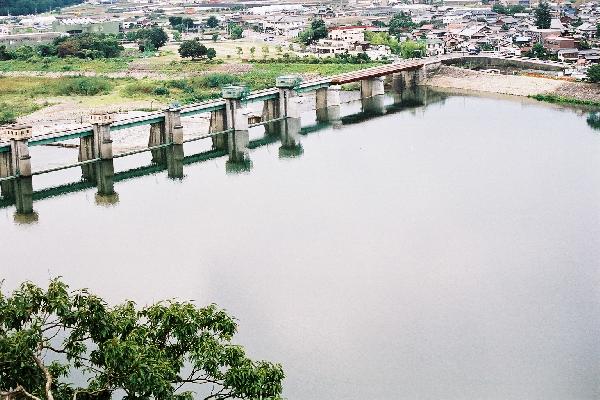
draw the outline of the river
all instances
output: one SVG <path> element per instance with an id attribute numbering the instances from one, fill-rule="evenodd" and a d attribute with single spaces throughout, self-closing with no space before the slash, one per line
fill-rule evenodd
<path id="1" fill-rule="evenodd" d="M 109 206 L 97 205 L 93 187 L 34 201 L 38 222 L 26 224 L 15 221 L 13 205 L 0 208 L 1 277 L 8 291 L 26 279 L 44 285 L 50 277 L 62 276 L 73 288 L 87 287 L 112 303 L 132 299 L 141 304 L 169 298 L 195 301 L 199 305 L 215 302 L 238 318 L 240 329 L 235 341 L 246 346 L 251 357 L 281 362 L 285 370 L 284 396 L 291 400 L 484 399 L 595 399 L 600 398 L 600 132 L 586 123 L 587 112 L 519 99 L 430 92 L 424 104 L 390 108 L 381 116 L 354 115 L 361 110 L 358 102 L 343 105 L 341 124 L 308 129 L 300 136 L 301 150 L 293 157 L 281 157 L 277 140 L 250 150 L 251 171 L 228 174 L 224 156 L 184 165 L 184 179 L 169 179 L 164 170 L 116 182 L 119 203 Z M 77 169 L 34 177 L 34 189 L 79 179 Z M 72 154 L 74 149 L 34 148 L 33 162 L 47 162 L 58 154 Z M 149 163 L 149 154 L 116 160 L 115 169 L 120 171 Z M 197 144 L 184 148 L 188 155 L 205 144 Z M 251 134 L 260 138 L 263 128 L 255 128 Z M 302 124 L 314 124 L 309 115 Z"/>

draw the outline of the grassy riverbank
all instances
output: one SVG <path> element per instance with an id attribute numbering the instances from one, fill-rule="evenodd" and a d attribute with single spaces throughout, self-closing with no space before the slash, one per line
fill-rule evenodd
<path id="1" fill-rule="evenodd" d="M 551 103 L 562 104 L 583 105 L 595 107 L 600 107 L 600 101 L 588 100 L 579 99 L 552 94 L 538 94 L 527 96 L 537 100 Z"/>
<path id="2" fill-rule="evenodd" d="M 307 79 L 333 75 L 370 67 L 377 64 L 306 64 L 302 63 L 276 64 L 247 64 L 248 70 L 239 73 L 205 71 L 205 73 L 180 79 L 132 78 L 99 76 L 62 76 L 58 77 L 40 76 L 21 77 L 17 76 L 0 77 L 0 124 L 12 123 L 20 116 L 26 115 L 51 105 L 75 101 L 81 109 L 111 105 L 123 105 L 123 109 L 132 109 L 127 105 L 134 101 L 145 100 L 160 104 L 168 104 L 174 102 L 186 104 L 219 97 L 221 87 L 230 84 L 242 84 L 254 91 L 274 86 L 276 77 L 283 74 L 298 74 Z M 177 63 L 182 71 L 194 63 Z"/>

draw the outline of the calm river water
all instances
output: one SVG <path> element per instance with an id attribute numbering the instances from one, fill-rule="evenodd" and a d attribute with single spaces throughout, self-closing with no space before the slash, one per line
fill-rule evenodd
<path id="1" fill-rule="evenodd" d="M 116 182 L 119 203 L 109 207 L 96 205 L 94 188 L 77 191 L 33 202 L 39 222 L 25 225 L 14 222 L 14 206 L 0 208 L 1 277 L 6 291 L 27 279 L 45 285 L 50 277 L 61 276 L 74 287 L 88 287 L 111 302 L 133 299 L 141 304 L 168 298 L 195 300 L 199 305 L 215 302 L 240 319 L 238 340 L 253 357 L 281 362 L 286 370 L 285 396 L 291 400 L 484 399 L 598 399 L 600 395 L 600 133 L 586 123 L 587 112 L 565 109 L 524 100 L 428 92 L 427 105 L 391 108 L 385 116 L 345 116 L 341 126 L 310 129 L 300 136 L 303 152 L 296 158 L 279 158 L 279 141 L 251 149 L 252 170 L 246 173 L 227 174 L 225 157 L 184 165 L 184 179 L 173 180 L 163 171 Z M 79 171 L 69 171 L 34 177 L 34 189 L 78 179 Z M 34 148 L 33 163 L 47 161 L 60 154 L 73 156 L 74 149 Z M 120 171 L 149 163 L 149 154 L 116 160 L 115 169 Z M 359 102 L 343 106 L 344 116 L 360 111 Z M 256 128 L 250 139 L 262 137 L 262 128 Z"/>

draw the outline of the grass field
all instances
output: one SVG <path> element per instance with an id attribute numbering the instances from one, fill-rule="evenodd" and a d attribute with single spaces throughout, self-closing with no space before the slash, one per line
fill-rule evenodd
<path id="1" fill-rule="evenodd" d="M 152 79 L 110 78 L 102 76 L 88 77 L 0 77 L 0 124 L 13 122 L 17 117 L 28 114 L 52 104 L 75 101 L 83 107 L 125 104 L 134 100 L 145 100 L 154 101 L 158 104 L 168 104 L 174 102 L 185 104 L 219 97 L 222 86 L 230 84 L 241 84 L 255 90 L 274 86 L 276 77 L 283 74 L 300 74 L 307 78 L 332 75 L 369 67 L 376 64 L 312 64 L 292 63 L 288 64 L 251 64 L 248 71 L 239 73 L 211 72 L 209 67 L 205 74 L 182 79 Z M 197 71 L 208 66 L 204 63 L 180 62 L 175 64 L 179 71 Z"/>

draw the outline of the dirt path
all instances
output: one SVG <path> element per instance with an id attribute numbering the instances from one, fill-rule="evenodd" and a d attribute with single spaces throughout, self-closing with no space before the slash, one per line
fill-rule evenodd
<path id="1" fill-rule="evenodd" d="M 428 85 L 446 88 L 460 89 L 521 96 L 528 96 L 542 94 L 548 94 L 589 101 L 600 101 L 600 85 L 580 82 L 574 82 L 566 80 L 520 75 L 504 75 L 492 74 L 443 65 L 435 74 L 426 81 Z"/>

